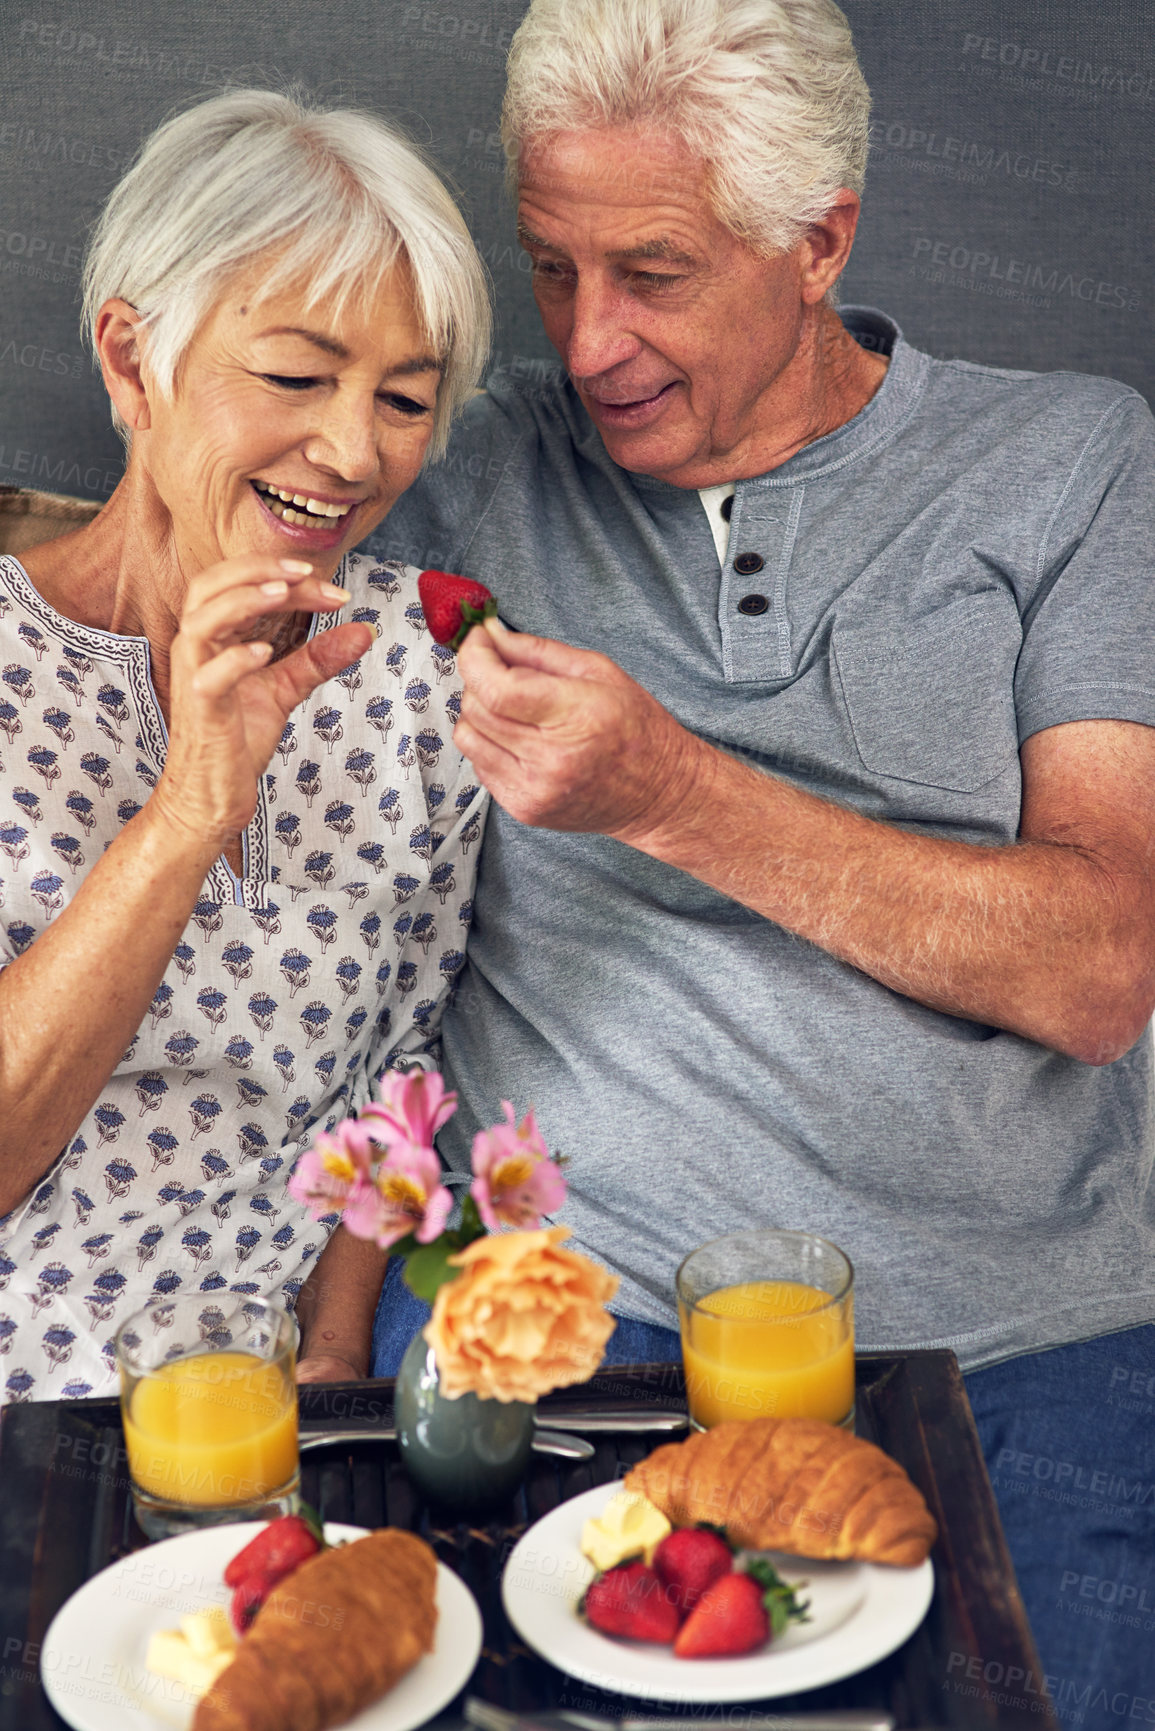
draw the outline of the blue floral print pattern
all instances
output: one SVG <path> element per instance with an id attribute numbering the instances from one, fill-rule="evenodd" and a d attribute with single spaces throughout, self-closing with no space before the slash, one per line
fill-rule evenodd
<path id="1" fill-rule="evenodd" d="M 486 796 L 450 739 L 460 693 L 452 657 L 430 641 L 417 598 L 415 569 L 351 554 L 337 575 L 377 639 L 363 659 L 320 687 L 288 720 L 245 837 L 242 878 L 218 859 L 140 1027 L 98 1101 L 53 1167 L 0 1226 L 0 1400 L 68 1398 L 106 1392 L 113 1382 L 112 1338 L 123 1317 L 155 1296 L 187 1291 L 261 1293 L 292 1304 L 335 1219 L 318 1225 L 287 1193 L 286 1180 L 312 1135 L 368 1100 L 371 1082 L 387 1064 L 428 1052 L 462 964 Z M 13 558 L 0 558 L 0 966 L 26 951 L 66 905 L 86 871 L 146 800 L 164 765 L 166 730 L 149 680 L 147 643 L 85 628 L 54 613 Z"/>

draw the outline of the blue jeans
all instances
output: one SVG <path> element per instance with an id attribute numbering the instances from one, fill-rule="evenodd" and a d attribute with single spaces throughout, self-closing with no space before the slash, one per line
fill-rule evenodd
<path id="1" fill-rule="evenodd" d="M 1155 1725 L 1155 1331 L 1154 1325 L 1017 1358 L 967 1375 L 965 1383 L 1021 1592 L 1051 1695 L 1065 1731 L 1128 1731 L 1136 1725 Z M 399 1265 L 391 1262 L 374 1329 L 374 1375 L 392 1375 L 413 1332 L 424 1325 L 430 1311 L 402 1285 Z M 677 1331 L 621 1318 L 606 1353 L 605 1364 L 676 1362 L 681 1356 Z M 948 1677 L 947 1687 L 966 1692 L 965 1671 Z"/>
<path id="2" fill-rule="evenodd" d="M 1155 1326 L 1147 1326 L 1014 1359 L 967 1376 L 965 1382 L 1017 1578 L 1056 1711 L 1067 1731 L 1121 1731 L 1134 1725 L 1155 1725 Z"/>

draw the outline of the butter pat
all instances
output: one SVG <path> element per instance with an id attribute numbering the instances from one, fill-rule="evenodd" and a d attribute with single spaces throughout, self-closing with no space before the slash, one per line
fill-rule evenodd
<path id="1" fill-rule="evenodd" d="M 180 1622 L 181 1632 L 191 1651 L 198 1657 L 207 1658 L 225 1651 L 231 1658 L 235 1653 L 237 1642 L 226 1608 L 219 1606 L 213 1606 L 207 1610 L 182 1616 Z"/>
<path id="2" fill-rule="evenodd" d="M 599 1519 L 589 1519 L 584 1523 L 580 1549 L 599 1571 L 605 1571 L 641 1554 L 649 1565 L 656 1547 L 672 1530 L 670 1522 L 652 1503 L 638 1493 L 623 1491 L 612 1497 Z"/>
<path id="3" fill-rule="evenodd" d="M 181 1628 L 157 1631 L 150 1638 L 146 1656 L 146 1668 L 155 1674 L 184 1685 L 199 1696 L 205 1693 L 236 1655 L 236 1641 L 224 1609 L 215 1607 L 208 1611 L 181 1617 Z"/>

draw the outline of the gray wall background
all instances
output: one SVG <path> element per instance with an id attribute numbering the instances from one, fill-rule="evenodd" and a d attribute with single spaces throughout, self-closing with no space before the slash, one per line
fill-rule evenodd
<path id="1" fill-rule="evenodd" d="M 873 302 L 896 316 L 910 340 L 936 354 L 1035 369 L 1063 367 L 1120 377 L 1155 399 L 1151 265 L 1155 239 L 1155 48 L 1150 1 L 970 0 L 848 0 L 846 7 L 875 100 L 872 158 L 858 245 L 844 281 L 844 299 Z M 79 269 L 87 228 L 144 135 L 178 106 L 229 81 L 281 85 L 298 79 L 327 100 L 378 109 L 407 124 L 455 183 L 493 277 L 499 314 L 495 360 L 547 356 L 505 195 L 497 126 L 505 53 L 525 0 L 346 0 L 332 12 L 309 0 L 267 8 L 250 0 L 83 0 L 0 0 L 0 482 L 105 499 L 122 469 L 100 382 L 83 350 L 77 323 Z"/>

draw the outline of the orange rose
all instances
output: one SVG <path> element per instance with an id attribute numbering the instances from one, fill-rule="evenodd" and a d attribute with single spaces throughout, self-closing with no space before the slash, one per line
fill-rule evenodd
<path id="1" fill-rule="evenodd" d="M 561 1247 L 570 1229 L 556 1226 L 535 1231 L 517 1231 L 478 1238 L 448 1261 L 463 1272 L 439 1288 L 425 1336 L 435 1353 L 442 1394 L 451 1399 L 468 1392 L 505 1402 L 517 1400 L 530 1403 L 555 1388 L 584 1381 L 597 1369 L 615 1322 L 604 1307 L 616 1290 L 619 1280 L 584 1255 Z"/>

